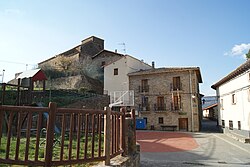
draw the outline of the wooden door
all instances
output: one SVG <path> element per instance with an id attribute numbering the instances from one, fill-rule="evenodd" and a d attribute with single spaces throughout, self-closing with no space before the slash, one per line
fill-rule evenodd
<path id="1" fill-rule="evenodd" d="M 188 118 L 179 118 L 179 130 L 184 131 L 188 131 Z"/>

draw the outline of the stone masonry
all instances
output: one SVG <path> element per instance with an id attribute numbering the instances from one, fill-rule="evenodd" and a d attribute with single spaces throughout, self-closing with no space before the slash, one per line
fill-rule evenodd
<path id="1" fill-rule="evenodd" d="M 104 50 L 104 40 L 93 36 L 90 37 L 85 39 L 84 39 L 81 44 L 69 50 L 59 54 L 51 58 L 39 63 L 38 64 L 40 68 L 44 69 L 48 68 L 67 72 L 74 73 L 78 72 L 78 75 L 77 73 L 78 76 L 80 71 L 81 72 L 90 77 L 94 79 L 103 79 L 103 67 L 104 65 L 112 62 L 120 58 L 122 55 L 118 53 L 110 51 Z"/>
<path id="2" fill-rule="evenodd" d="M 117 60 L 121 58 L 123 55 L 116 52 L 109 51 L 104 49 L 104 40 L 93 36 L 84 39 L 80 45 L 78 45 L 71 49 L 59 54 L 44 61 L 39 63 L 38 64 L 40 69 L 45 70 L 57 71 L 66 74 L 60 78 L 65 78 L 66 83 L 68 77 L 83 75 L 99 81 L 103 83 L 104 73 L 103 69 L 105 65 Z M 102 91 L 96 90 L 96 92 L 104 92 Z M 97 85 L 103 87 L 103 84 Z M 61 84 L 62 85 L 65 83 L 62 81 Z M 67 88 L 71 90 L 71 87 Z M 86 88 L 93 89 L 88 87 Z"/>
<path id="3" fill-rule="evenodd" d="M 200 100 L 199 85 L 202 81 L 200 72 L 199 68 L 195 67 L 188 68 L 159 68 L 157 69 L 153 68 L 149 70 L 144 70 L 128 74 L 129 76 L 129 80 L 130 90 L 135 90 L 135 108 L 138 112 L 138 116 L 142 118 L 146 119 L 147 129 L 163 130 L 168 130 L 169 127 L 165 127 L 165 129 L 161 126 L 177 126 L 176 130 L 193 131 L 199 131 L 200 127 L 200 120 L 201 106 Z"/>

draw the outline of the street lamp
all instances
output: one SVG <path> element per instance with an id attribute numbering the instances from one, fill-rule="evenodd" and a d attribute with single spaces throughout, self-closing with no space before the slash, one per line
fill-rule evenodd
<path id="1" fill-rule="evenodd" d="M 2 76 L 2 84 L 4 80 L 4 75 L 5 69 L 3 69 Z"/>

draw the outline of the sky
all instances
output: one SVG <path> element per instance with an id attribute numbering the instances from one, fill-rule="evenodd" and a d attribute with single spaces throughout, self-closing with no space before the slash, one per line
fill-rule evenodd
<path id="1" fill-rule="evenodd" d="M 247 60 L 244 57 L 250 48 L 250 35 L 249 31 L 250 23 L 250 9 L 249 11 L 250 1 L 246 0 L 157 0 L 128 0 L 124 1 L 112 0 L 93 0 L 89 1 L 85 0 L 55 0 L 51 1 L 41 0 L 0 0 L 0 82 L 7 82 L 15 77 L 15 73 L 31 69 L 36 67 L 38 63 L 49 58 L 72 48 L 81 43 L 82 40 L 90 36 L 95 36 L 105 40 L 105 49 L 113 51 L 116 49 L 121 53 L 133 56 L 150 64 L 154 61 L 156 67 L 200 67 L 203 82 L 200 86 L 200 93 L 207 95 L 215 95 L 215 91 L 210 87 L 215 83 L 224 77 Z"/>

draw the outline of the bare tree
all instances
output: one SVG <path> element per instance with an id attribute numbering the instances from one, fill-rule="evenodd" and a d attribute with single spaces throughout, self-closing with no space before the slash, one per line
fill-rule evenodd
<path id="1" fill-rule="evenodd" d="M 64 70 L 64 71 L 68 70 L 72 63 L 72 59 L 71 61 L 69 58 L 62 56 L 60 56 L 58 66 Z"/>
<path id="2" fill-rule="evenodd" d="M 246 58 L 249 59 L 250 57 L 250 49 L 246 55 Z"/>

